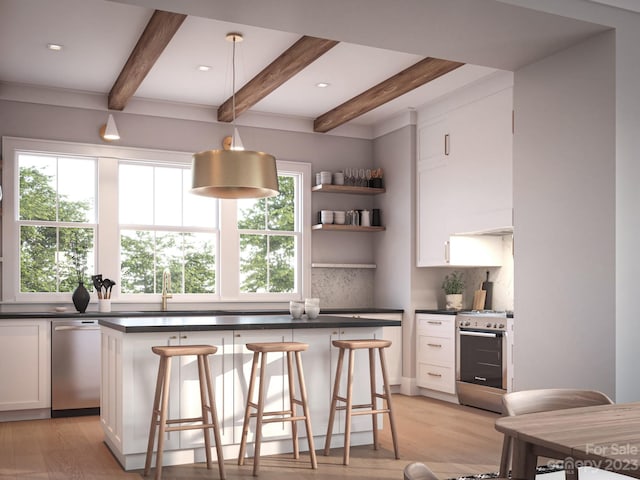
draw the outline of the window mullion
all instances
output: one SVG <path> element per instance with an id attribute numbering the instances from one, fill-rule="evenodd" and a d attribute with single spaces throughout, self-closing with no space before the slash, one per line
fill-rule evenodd
<path id="1" fill-rule="evenodd" d="M 233 200 L 220 200 L 220 241 L 219 256 L 216 263 L 219 269 L 219 275 L 218 288 L 222 299 L 238 299 L 240 292 L 240 233 L 237 226 L 237 201 Z"/>
<path id="2" fill-rule="evenodd" d="M 118 216 L 119 207 L 118 198 L 118 160 L 114 158 L 107 158 L 103 157 L 98 159 L 98 174 L 99 184 L 97 190 L 98 223 L 96 249 L 96 267 L 97 271 L 92 273 L 101 273 L 104 278 L 109 278 L 117 283 L 112 293 L 112 298 L 118 298 L 120 281 L 120 260 Z"/>

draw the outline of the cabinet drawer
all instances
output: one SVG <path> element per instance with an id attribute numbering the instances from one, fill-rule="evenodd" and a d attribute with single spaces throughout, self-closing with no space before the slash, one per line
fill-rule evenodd
<path id="1" fill-rule="evenodd" d="M 418 361 L 450 367 L 454 367 L 455 357 L 455 347 L 453 339 L 449 338 L 428 336 L 426 335 L 419 335 L 418 340 Z"/>
<path id="2" fill-rule="evenodd" d="M 450 367 L 446 367 L 419 362 L 418 364 L 417 381 L 417 385 L 420 387 L 426 388 L 452 394 L 455 394 L 455 378 L 454 369 Z"/>
<path id="3" fill-rule="evenodd" d="M 433 315 L 419 315 L 417 318 L 417 327 L 419 334 L 438 337 L 446 337 L 453 338 L 455 331 L 454 324 L 455 326 L 455 316 Z"/>

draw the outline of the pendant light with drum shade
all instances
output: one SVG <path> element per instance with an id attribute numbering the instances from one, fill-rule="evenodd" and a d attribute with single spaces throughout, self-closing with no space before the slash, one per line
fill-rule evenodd
<path id="1" fill-rule="evenodd" d="M 198 195 L 225 199 L 262 198 L 275 196 L 279 194 L 277 170 L 275 156 L 262 152 L 244 150 L 235 122 L 235 51 L 236 43 L 244 40 L 240 33 L 228 33 L 226 39 L 233 43 L 232 68 L 232 114 L 233 135 L 229 149 L 205 151 L 193 154 L 192 171 L 192 187 L 191 192 Z"/>

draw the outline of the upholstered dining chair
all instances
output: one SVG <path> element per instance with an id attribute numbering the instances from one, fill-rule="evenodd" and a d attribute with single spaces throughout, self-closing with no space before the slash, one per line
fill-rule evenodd
<path id="1" fill-rule="evenodd" d="M 504 394 L 502 400 L 504 416 L 513 416 L 541 412 L 599 405 L 612 404 L 613 402 L 608 396 L 599 391 L 575 389 L 556 388 L 549 389 L 526 390 Z M 512 437 L 505 435 L 502 449 L 499 476 L 507 478 L 512 452 Z M 566 480 L 577 480 L 577 468 L 572 471 L 565 470 Z"/>
<path id="2" fill-rule="evenodd" d="M 423 463 L 419 462 L 413 462 L 406 465 L 403 471 L 403 480 L 439 480 L 435 474 L 428 466 Z M 496 478 L 491 479 L 494 480 L 511 480 L 513 479 Z"/>
<path id="3" fill-rule="evenodd" d="M 432 472 L 430 468 L 423 463 L 419 462 L 413 462 L 405 466 L 403 473 L 404 473 L 404 480 L 438 480 L 437 476 Z"/>

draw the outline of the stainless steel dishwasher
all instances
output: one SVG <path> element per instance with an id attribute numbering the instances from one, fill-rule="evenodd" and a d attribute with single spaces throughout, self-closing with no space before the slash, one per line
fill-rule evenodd
<path id="1" fill-rule="evenodd" d="M 96 319 L 81 320 L 67 319 L 52 320 L 52 344 L 51 353 L 52 357 L 51 384 L 51 417 L 90 415 L 99 414 L 100 402 L 100 328 Z"/>

